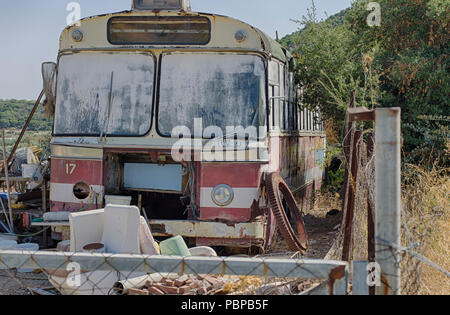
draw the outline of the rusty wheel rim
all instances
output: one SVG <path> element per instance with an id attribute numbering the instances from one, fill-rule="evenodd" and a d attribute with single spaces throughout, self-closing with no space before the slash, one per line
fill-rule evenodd
<path id="1" fill-rule="evenodd" d="M 286 241 L 290 249 L 294 251 L 305 251 L 308 246 L 308 238 L 304 222 L 302 213 L 299 208 L 291 191 L 283 179 L 276 173 L 273 173 L 268 176 L 266 183 L 268 198 L 270 208 L 274 215 L 277 224 L 283 237 Z M 286 207 L 282 205 L 284 200 Z"/>

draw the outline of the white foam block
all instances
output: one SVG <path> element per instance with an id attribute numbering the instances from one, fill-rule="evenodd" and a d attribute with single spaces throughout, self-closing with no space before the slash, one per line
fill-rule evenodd
<path id="1" fill-rule="evenodd" d="M 155 242 L 150 229 L 147 222 L 145 218 L 141 216 L 140 219 L 140 245 L 141 253 L 145 255 L 158 255 L 160 254 L 157 248 L 156 247 Z"/>
<path id="2" fill-rule="evenodd" d="M 104 230 L 104 209 L 96 210 L 75 213 L 71 213 L 69 217 L 70 228 L 71 232 L 70 247 L 70 252 L 81 252 L 85 245 L 95 243 L 99 243 L 102 239 L 103 234 Z"/>
<path id="3" fill-rule="evenodd" d="M 107 205 L 105 209 L 104 226 L 104 230 L 101 242 L 104 244 L 108 253 L 127 254 L 141 254 L 139 238 L 140 226 L 140 215 L 139 210 L 136 206 Z"/>

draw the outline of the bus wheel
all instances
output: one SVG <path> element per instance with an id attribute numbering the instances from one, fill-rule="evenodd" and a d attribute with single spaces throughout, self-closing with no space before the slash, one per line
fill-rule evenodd
<path id="1" fill-rule="evenodd" d="M 267 176 L 266 184 L 267 194 L 270 208 L 276 220 L 277 225 L 283 237 L 286 241 L 290 249 L 294 251 L 305 251 L 308 246 L 308 238 L 303 218 L 303 215 L 299 208 L 291 191 L 283 179 L 276 173 L 272 173 Z"/>

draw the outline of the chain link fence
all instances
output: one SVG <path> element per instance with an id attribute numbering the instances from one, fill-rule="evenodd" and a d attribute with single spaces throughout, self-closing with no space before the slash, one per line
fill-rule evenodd
<path id="1" fill-rule="evenodd" d="M 335 261 L 263 258 L 217 257 L 186 257 L 94 254 L 88 253 L 50 252 L 33 252 L 1 251 L 0 256 L 0 294 L 5 295 L 29 294 L 50 295 L 56 294 L 73 295 L 220 295 L 287 295 L 310 294 L 338 294 L 343 295 L 347 293 L 348 272 L 347 263 Z"/>
<path id="2" fill-rule="evenodd" d="M 398 263 L 401 269 L 401 293 L 409 295 L 416 294 L 448 294 L 450 290 L 450 247 L 449 242 L 450 232 L 449 228 L 450 219 L 448 211 L 450 207 L 450 187 L 449 170 L 437 167 L 428 161 L 422 166 L 407 164 L 403 165 L 402 174 L 401 247 L 390 244 L 386 244 L 399 258 Z M 373 229 L 375 202 L 375 142 L 373 130 L 360 131 L 356 138 L 355 146 L 351 140 L 343 143 L 344 148 L 349 149 L 345 163 L 348 167 L 350 185 L 354 185 L 354 211 L 350 229 L 351 239 L 349 261 L 375 261 L 375 244 L 383 241 L 376 238 Z M 346 227 L 345 220 L 326 259 L 342 259 Z M 353 176 L 351 167 L 353 150 L 357 149 L 357 175 Z M 343 217 L 347 217 L 348 208 L 344 202 L 343 211 Z M 346 137 L 351 137 L 350 130 Z M 356 177 L 356 181 L 351 180 Z"/>

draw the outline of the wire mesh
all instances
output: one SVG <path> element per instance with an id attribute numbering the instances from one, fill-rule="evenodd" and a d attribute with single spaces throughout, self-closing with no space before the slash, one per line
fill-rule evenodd
<path id="1" fill-rule="evenodd" d="M 145 256 L 137 255 L 80 254 L 64 252 L 31 252 L 1 251 L 0 256 L 0 295 L 40 294 L 87 295 L 289 295 L 296 295 L 324 281 L 328 283 L 336 295 L 344 293 L 340 289 L 346 290 L 346 264 L 341 262 L 312 260 L 261 258 L 184 257 Z M 336 286 L 337 281 L 341 281 L 340 286 Z M 335 275 L 331 279 L 330 274 Z"/>

